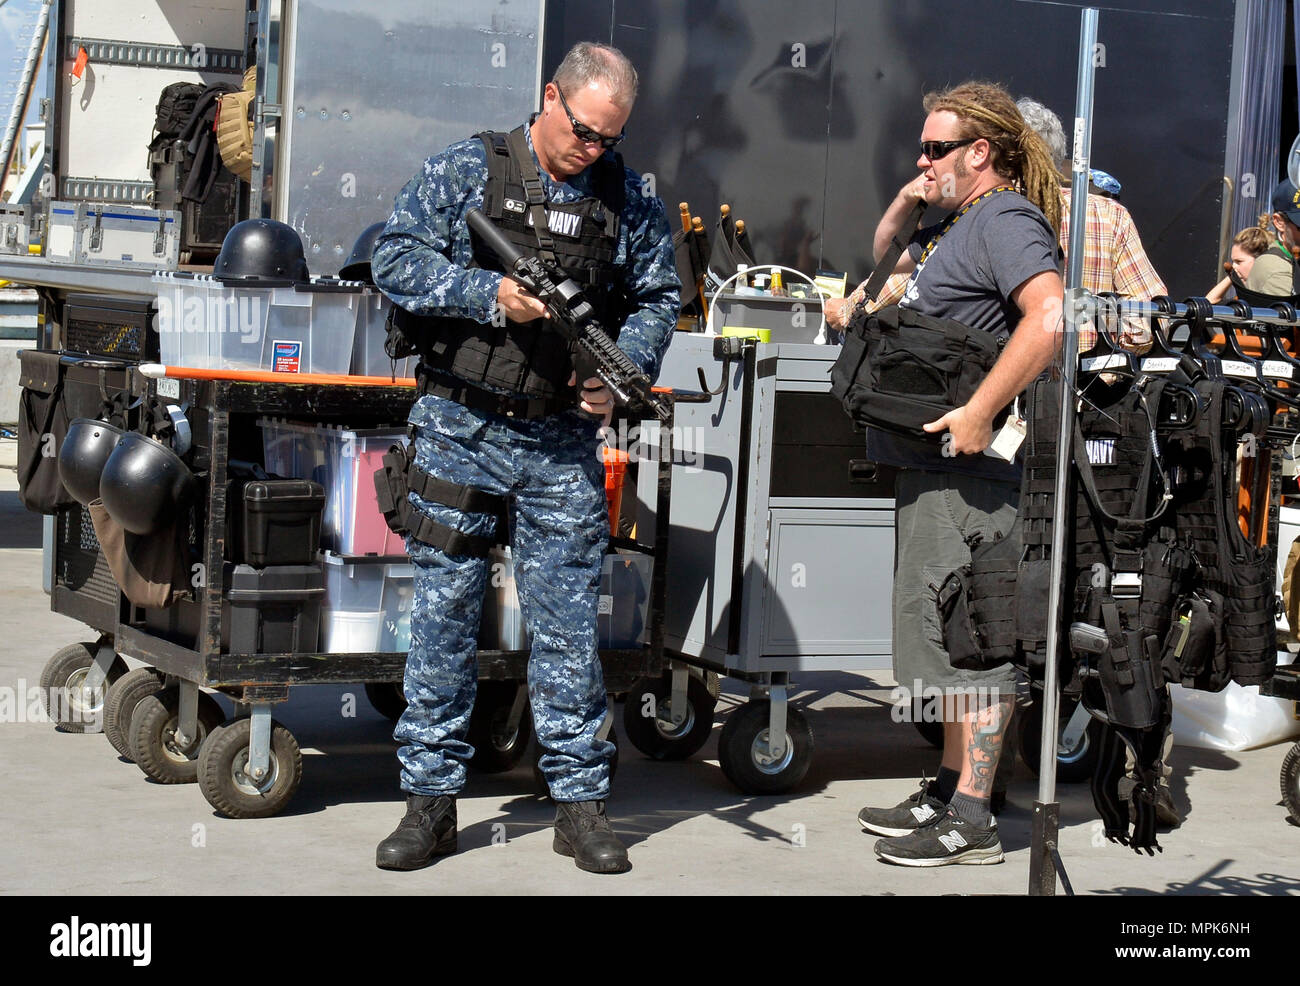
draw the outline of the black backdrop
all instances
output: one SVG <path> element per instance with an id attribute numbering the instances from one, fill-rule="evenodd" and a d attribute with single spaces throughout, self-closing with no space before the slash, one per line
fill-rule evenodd
<path id="1" fill-rule="evenodd" d="M 582 39 L 610 42 L 629 54 L 641 76 L 641 93 L 622 149 L 630 166 L 651 174 L 675 224 L 678 202 L 686 199 L 711 229 L 724 200 L 751 226 L 759 261 L 844 270 L 859 278 L 870 270 L 870 236 L 884 207 L 904 181 L 914 175 L 924 92 L 971 78 L 987 78 L 1046 103 L 1062 117 L 1069 137 L 1074 108 L 1081 3 L 1004 0 L 931 0 L 905 3 L 863 0 L 552 0 L 547 4 L 544 69 L 547 78 L 569 46 Z M 1092 164 L 1117 176 L 1153 262 L 1176 298 L 1203 293 L 1217 280 L 1216 272 L 1232 48 L 1232 0 L 1109 0 L 1099 19 Z"/>

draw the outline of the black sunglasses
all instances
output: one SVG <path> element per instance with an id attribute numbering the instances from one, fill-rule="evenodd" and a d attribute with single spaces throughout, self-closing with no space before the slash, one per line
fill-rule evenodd
<path id="1" fill-rule="evenodd" d="M 625 131 L 621 131 L 617 136 L 605 136 L 581 123 L 574 117 L 560 88 L 556 84 L 556 89 L 563 107 L 571 125 L 574 136 L 580 141 L 589 144 L 598 144 L 605 149 L 612 148 L 625 139 Z"/>
<path id="2" fill-rule="evenodd" d="M 922 154 L 924 156 L 933 162 L 942 159 L 956 149 L 973 143 L 980 138 L 966 138 L 968 139 L 943 141 L 935 140 L 923 140 L 919 142 Z"/>

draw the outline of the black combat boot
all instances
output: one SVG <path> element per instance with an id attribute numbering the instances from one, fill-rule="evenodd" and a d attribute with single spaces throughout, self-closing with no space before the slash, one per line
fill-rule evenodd
<path id="1" fill-rule="evenodd" d="M 395 831 L 380 843 L 376 852 L 376 864 L 380 869 L 401 870 L 415 870 L 429 865 L 439 856 L 455 853 L 457 846 L 457 814 L 454 796 L 425 796 L 408 794 L 406 813 Z"/>
<path id="2" fill-rule="evenodd" d="M 597 873 L 621 873 L 632 869 L 626 849 L 613 832 L 606 814 L 604 801 L 586 801 L 582 802 L 559 802 L 557 808 L 553 848 L 558 854 L 574 858 L 576 865 L 585 871 Z"/>

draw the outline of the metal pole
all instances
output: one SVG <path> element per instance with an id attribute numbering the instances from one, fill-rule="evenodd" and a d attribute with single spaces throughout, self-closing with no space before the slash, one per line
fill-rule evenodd
<path id="1" fill-rule="evenodd" d="M 22 119 L 26 112 L 40 54 L 44 49 L 52 0 L 42 0 L 41 9 L 28 52 L 15 100 L 0 148 L 0 189 L 7 180 L 13 148 L 21 126 Z"/>
<path id="2" fill-rule="evenodd" d="M 1063 591 L 1066 536 L 1073 517 L 1071 470 L 1075 407 L 1074 398 L 1080 304 L 1085 293 L 1081 287 L 1086 227 L 1086 209 L 1093 101 L 1094 60 L 1099 10 L 1085 7 L 1081 15 L 1068 257 L 1064 312 L 1063 365 L 1060 402 L 1049 599 L 1038 799 L 1034 806 L 1031 848 L 1029 895 L 1055 895 L 1059 806 L 1056 800 L 1056 757 L 1059 728 L 1058 677 L 1059 630 Z"/>

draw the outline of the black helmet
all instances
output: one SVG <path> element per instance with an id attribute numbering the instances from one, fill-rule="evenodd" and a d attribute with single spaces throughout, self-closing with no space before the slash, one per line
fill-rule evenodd
<path id="1" fill-rule="evenodd" d="M 139 535 L 153 534 L 178 518 L 180 511 L 197 490 L 198 482 L 183 461 L 169 448 L 156 440 L 137 433 L 127 433 L 120 440 L 105 464 L 100 481 L 99 495 L 108 514 L 126 530 Z"/>
<path id="2" fill-rule="evenodd" d="M 213 273 L 222 280 L 255 282 L 302 283 L 310 279 L 300 235 L 291 227 L 278 221 L 260 218 L 239 222 L 228 230 L 214 265 Z"/>
<path id="3" fill-rule="evenodd" d="M 61 482 L 70 495 L 83 506 L 98 498 L 101 474 L 107 461 L 123 433 L 123 429 L 99 420 L 79 418 L 72 421 L 59 451 L 58 471 Z"/>
<path id="4" fill-rule="evenodd" d="M 385 222 L 378 222 L 366 228 L 357 239 L 345 264 L 338 272 L 339 278 L 347 280 L 359 280 L 373 284 L 371 261 L 376 241 L 385 226 Z"/>

